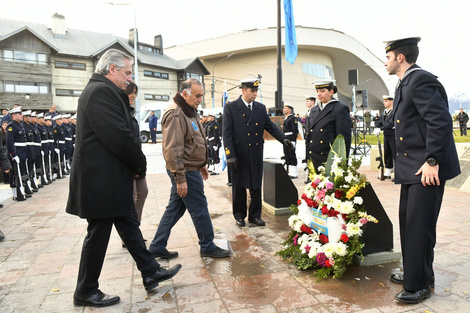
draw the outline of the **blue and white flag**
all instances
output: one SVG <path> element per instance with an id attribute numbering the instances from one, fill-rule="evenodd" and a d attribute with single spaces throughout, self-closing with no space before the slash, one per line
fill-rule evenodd
<path id="1" fill-rule="evenodd" d="M 293 65 L 298 53 L 295 25 L 293 13 L 293 7 L 292 0 L 284 0 L 285 24 L 285 52 L 286 60 Z"/>
<path id="2" fill-rule="evenodd" d="M 228 93 L 226 90 L 223 94 L 223 98 L 222 102 L 224 103 L 222 103 L 223 107 L 228 103 Z"/>

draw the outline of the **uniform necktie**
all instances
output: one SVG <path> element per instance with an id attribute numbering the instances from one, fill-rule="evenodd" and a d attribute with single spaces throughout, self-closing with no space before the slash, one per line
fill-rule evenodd
<path id="1" fill-rule="evenodd" d="M 250 109 L 251 112 L 251 104 L 248 104 L 248 108 Z"/>

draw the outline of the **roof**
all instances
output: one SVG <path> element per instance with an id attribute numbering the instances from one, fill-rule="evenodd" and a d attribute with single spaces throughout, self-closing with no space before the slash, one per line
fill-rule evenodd
<path id="1" fill-rule="evenodd" d="M 109 34 L 98 33 L 75 29 L 67 29 L 67 33 L 65 37 L 59 36 L 55 37 L 50 29 L 47 25 L 7 19 L 0 19 L 0 42 L 16 35 L 23 31 L 28 31 L 51 48 L 55 52 L 60 55 L 65 55 L 88 58 L 96 56 L 116 44 L 120 45 L 131 55 L 133 55 L 134 47 L 128 44 L 128 39 Z M 194 57 L 183 61 L 179 61 L 169 56 L 141 51 L 138 51 L 138 59 L 141 63 L 169 69 L 178 70 L 185 69 L 184 64 L 189 65 L 195 62 L 199 62 L 199 64 L 206 72 L 207 70 L 203 64 L 198 58 Z"/>

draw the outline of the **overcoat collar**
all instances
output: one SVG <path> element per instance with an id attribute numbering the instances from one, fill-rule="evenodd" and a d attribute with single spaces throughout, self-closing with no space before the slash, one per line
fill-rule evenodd
<path id="1" fill-rule="evenodd" d="M 331 112 L 334 108 L 336 104 L 339 101 L 336 100 L 329 102 L 327 106 L 325 106 L 321 112 L 318 106 L 313 107 L 310 114 L 311 122 L 310 127 L 312 127 Z"/>

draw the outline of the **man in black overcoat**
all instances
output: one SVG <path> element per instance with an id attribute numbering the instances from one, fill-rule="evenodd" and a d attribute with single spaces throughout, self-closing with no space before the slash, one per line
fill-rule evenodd
<path id="1" fill-rule="evenodd" d="M 395 94 L 393 115 L 395 124 L 396 144 L 397 153 L 396 158 L 395 183 L 401 184 L 399 207 L 400 234 L 404 273 L 393 273 L 391 277 L 392 282 L 403 284 L 403 290 L 395 296 L 398 301 L 411 304 L 418 303 L 431 296 L 431 289 L 434 285 L 433 261 L 434 257 L 433 249 L 436 243 L 436 225 L 443 197 L 445 182 L 459 175 L 460 167 L 453 135 L 452 118 L 449 112 L 447 95 L 444 88 L 434 75 L 422 69 L 415 64 L 419 53 L 418 44 L 420 37 L 413 37 L 386 42 L 386 67 L 389 74 L 398 76 L 399 80 Z"/>
<path id="2" fill-rule="evenodd" d="M 385 169 L 384 176 L 389 179 L 391 178 L 392 172 L 394 166 L 396 153 L 395 125 L 393 119 L 393 96 L 384 95 L 383 97 L 385 110 L 384 110 L 382 116 L 375 124 L 374 134 L 377 136 L 380 134 L 380 130 L 382 130 L 384 135 L 383 146 Z"/>
<path id="3" fill-rule="evenodd" d="M 331 80 L 314 81 L 317 94 L 318 104 L 310 109 L 310 113 L 306 119 L 306 138 L 305 136 L 307 159 L 311 159 L 316 170 L 326 161 L 332 144 L 338 135 L 341 134 L 345 140 L 347 154 L 349 157 L 349 153 L 351 142 L 351 119 L 349 113 L 349 108 L 344 104 L 334 98 L 333 95 L 337 92 L 337 88 Z"/>
<path id="4" fill-rule="evenodd" d="M 238 226 L 245 226 L 245 219 L 247 215 L 247 198 L 246 189 L 250 191 L 251 201 L 248 216 L 249 221 L 259 226 L 265 226 L 265 221 L 261 219 L 262 202 L 261 195 L 263 168 L 263 152 L 264 142 L 263 138 L 264 130 L 268 131 L 276 140 L 293 149 L 292 144 L 278 127 L 271 121 L 263 104 L 255 101 L 260 81 L 256 79 L 246 79 L 241 82 L 242 95 L 236 100 L 225 105 L 223 117 L 223 138 L 227 163 L 231 167 L 232 189 L 232 204 L 234 217 Z"/>
<path id="5" fill-rule="evenodd" d="M 298 125 L 298 120 L 294 113 L 294 109 L 290 104 L 285 104 L 283 110 L 285 117 L 283 124 L 283 131 L 286 137 L 290 140 L 294 147 L 294 149 L 290 149 L 284 145 L 284 154 L 285 162 L 287 169 L 288 176 L 291 178 L 298 178 L 297 159 L 295 149 L 296 144 L 296 140 L 299 132 Z"/>
<path id="6" fill-rule="evenodd" d="M 74 305 L 105 306 L 119 303 L 120 297 L 107 295 L 100 291 L 98 282 L 113 224 L 140 270 L 144 286 L 147 291 L 152 290 L 161 282 L 174 276 L 182 268 L 179 264 L 169 270 L 162 269 L 151 253 L 147 250 L 140 230 L 133 199 L 133 177 L 144 177 L 146 173 L 146 159 L 141 150 L 138 138 L 134 135 L 128 96 L 123 92 L 132 78 L 132 58 L 115 49 L 110 49 L 102 55 L 96 67 L 95 72 L 78 100 L 76 144 L 71 172 L 69 196 L 66 212 L 88 219 L 87 234 L 83 243 L 77 283 L 74 298 Z"/>

